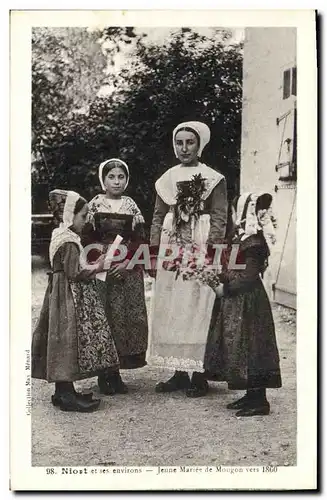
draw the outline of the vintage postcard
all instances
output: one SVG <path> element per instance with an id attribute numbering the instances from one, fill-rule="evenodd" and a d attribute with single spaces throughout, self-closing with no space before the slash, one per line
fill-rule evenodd
<path id="1" fill-rule="evenodd" d="M 11 490 L 145 490 L 315 490 L 317 486 L 317 118 L 317 75 L 315 10 L 107 11 L 16 11 L 11 11 L 11 342 L 10 376 Z"/>

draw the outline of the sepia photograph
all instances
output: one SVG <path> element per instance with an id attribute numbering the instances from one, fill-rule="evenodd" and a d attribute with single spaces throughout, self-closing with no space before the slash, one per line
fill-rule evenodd
<path id="1" fill-rule="evenodd" d="M 304 267 L 298 263 L 299 238 L 305 238 L 305 222 L 298 214 L 298 193 L 307 181 L 298 174 L 298 158 L 302 151 L 298 129 L 298 114 L 304 94 L 300 79 L 305 73 L 299 62 L 301 28 L 294 22 L 269 23 L 269 10 L 266 23 L 220 24 L 218 14 L 197 25 L 197 15 L 180 17 L 177 26 L 172 10 L 162 23 L 158 12 L 149 24 L 136 14 L 134 23 L 93 20 L 74 23 L 74 12 L 65 23 L 28 19 L 29 57 L 23 64 L 28 71 L 29 129 L 24 129 L 29 168 L 20 185 L 26 196 L 26 243 L 25 272 L 30 302 L 24 306 L 31 318 L 24 325 L 24 340 L 19 347 L 24 379 L 23 415 L 11 415 L 15 427 L 21 418 L 29 420 L 29 470 L 43 472 L 44 489 L 59 489 L 54 483 L 107 478 L 107 489 L 125 489 L 124 481 L 132 481 L 134 489 L 170 489 L 167 484 L 182 478 L 187 489 L 197 489 L 197 480 L 210 475 L 210 489 L 221 489 L 219 473 L 228 475 L 229 489 L 234 489 L 233 480 L 247 478 L 240 489 L 252 488 L 259 475 L 270 490 L 277 489 L 278 475 L 297 469 L 300 463 L 299 432 L 299 373 L 308 370 L 315 381 L 314 349 L 308 353 L 309 367 L 299 345 L 300 314 L 305 313 L 299 284 Z M 315 188 L 315 160 L 307 166 L 308 184 Z M 314 54 L 308 68 L 315 80 Z M 17 316 L 14 346 L 18 348 L 17 325 L 22 326 Z M 315 488 L 312 470 L 307 488 Z M 309 20 L 314 21 L 314 11 L 306 11 Z M 316 422 L 314 408 L 310 421 Z"/>

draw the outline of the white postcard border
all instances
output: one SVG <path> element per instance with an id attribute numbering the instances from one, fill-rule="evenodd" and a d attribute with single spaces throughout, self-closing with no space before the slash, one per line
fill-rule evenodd
<path id="1" fill-rule="evenodd" d="M 317 414 L 317 231 L 317 88 L 315 33 L 315 14 L 313 10 L 207 11 L 117 11 L 14 11 L 11 17 L 11 122 L 10 126 L 11 200 L 11 336 L 10 340 L 11 448 L 11 489 L 16 490 L 99 490 L 232 489 L 314 489 L 316 482 L 317 452 L 316 448 Z M 31 332 L 30 191 L 30 135 L 31 85 L 30 64 L 31 54 L 30 35 L 32 26 L 100 26 L 111 25 L 166 26 L 219 26 L 223 27 L 286 26 L 298 27 L 298 166 L 297 251 L 297 326 L 298 462 L 296 467 L 279 467 L 277 473 L 250 473 L 242 466 L 243 472 L 207 472 L 189 473 L 180 472 L 158 475 L 156 466 L 151 473 L 144 466 L 142 473 L 116 474 L 91 473 L 91 469 L 101 469 L 101 467 L 89 467 L 86 474 L 60 474 L 61 468 L 55 468 L 56 474 L 47 473 L 46 468 L 31 467 L 31 419 L 28 402 L 30 368 L 26 369 L 27 353 L 30 349 Z M 162 464 L 171 467 L 175 464 Z"/>

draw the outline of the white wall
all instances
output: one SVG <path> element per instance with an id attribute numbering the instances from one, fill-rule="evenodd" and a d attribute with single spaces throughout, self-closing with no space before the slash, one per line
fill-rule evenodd
<path id="1" fill-rule="evenodd" d="M 279 175 L 274 169 L 278 161 L 278 154 L 281 142 L 281 132 L 283 124 L 277 125 L 275 120 L 294 108 L 295 97 L 291 96 L 283 101 L 283 71 L 296 65 L 296 28 L 246 28 L 245 33 L 243 76 L 243 97 L 241 161 L 241 192 L 254 192 L 267 191 L 274 195 L 274 210 L 278 219 L 277 242 L 272 254 L 270 270 L 272 275 L 270 280 L 275 281 L 278 268 L 280 267 L 278 280 L 282 288 L 294 294 L 296 290 L 295 254 L 296 250 L 295 231 L 296 222 L 295 209 L 292 218 L 291 213 L 296 193 L 296 183 L 287 183 L 278 181 Z M 284 138 L 293 134 L 292 122 L 288 120 Z M 276 184 L 279 188 L 276 194 L 274 190 Z"/>

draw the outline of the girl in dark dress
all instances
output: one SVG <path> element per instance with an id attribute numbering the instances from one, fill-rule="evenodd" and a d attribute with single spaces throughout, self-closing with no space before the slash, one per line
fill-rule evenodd
<path id="1" fill-rule="evenodd" d="M 235 232 L 223 259 L 223 271 L 221 275 L 221 283 L 216 290 L 217 296 L 212 315 L 207 344 L 204 365 L 208 379 L 214 380 L 227 381 L 229 389 L 240 390 L 245 389 L 246 393 L 242 398 L 228 405 L 227 408 L 238 410 L 236 416 L 268 415 L 271 408 L 266 397 L 266 388 L 281 388 L 281 378 L 274 324 L 270 303 L 261 278 L 267 265 L 269 251 L 265 236 L 265 223 L 268 209 L 271 203 L 271 195 L 265 194 L 258 197 L 252 194 L 245 194 L 238 198 L 235 225 Z M 243 264 L 244 270 L 228 269 L 232 243 L 239 245 L 236 264 Z"/>
<path id="2" fill-rule="evenodd" d="M 88 212 L 87 201 L 72 191 L 54 190 L 49 195 L 50 203 L 55 217 L 60 223 L 59 227 L 53 231 L 49 250 L 51 266 L 51 272 L 39 320 L 34 331 L 32 343 L 32 377 L 55 383 L 55 393 L 52 397 L 52 404 L 64 411 L 91 412 L 98 408 L 100 400 L 92 398 L 92 394 L 82 394 L 75 391 L 73 381 L 98 375 L 109 369 L 118 369 L 119 363 L 116 349 L 102 304 L 98 297 L 95 279 L 96 273 L 103 270 L 103 259 L 99 259 L 92 269 L 82 268 L 80 262 L 80 256 L 82 249 L 79 236 L 85 224 Z"/>

